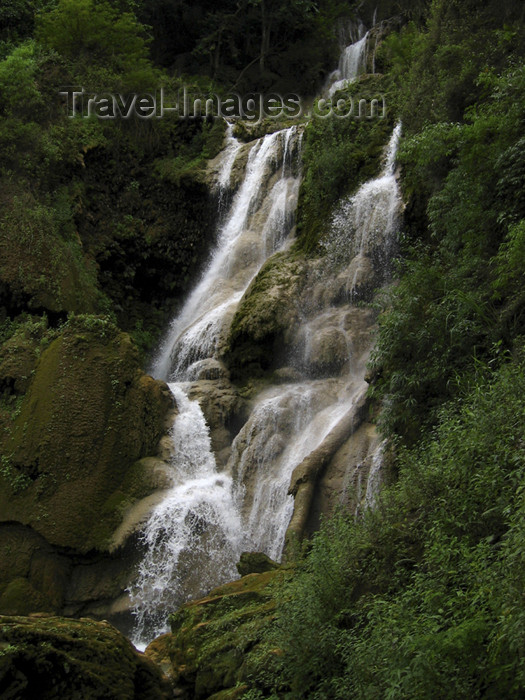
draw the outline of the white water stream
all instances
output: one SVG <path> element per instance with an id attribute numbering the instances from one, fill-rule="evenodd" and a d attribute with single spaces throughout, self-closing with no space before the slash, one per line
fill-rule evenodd
<path id="1" fill-rule="evenodd" d="M 227 331 L 234 312 L 245 291 L 267 257 L 278 249 L 293 225 L 300 177 L 292 172 L 291 155 L 293 149 L 297 153 L 301 138 L 295 127 L 268 135 L 248 146 L 249 152 L 243 180 L 219 233 L 217 246 L 207 268 L 178 315 L 174 320 L 151 369 L 154 376 L 168 380 L 182 380 L 186 378 L 188 368 L 197 361 L 215 356 L 220 342 Z M 224 158 L 218 179 L 218 186 L 227 187 L 236 158 L 242 148 L 238 143 L 233 144 L 231 135 L 224 153 Z"/>
<path id="2" fill-rule="evenodd" d="M 343 248 L 346 255 L 354 259 L 354 271 L 350 292 L 356 291 L 362 261 L 366 257 L 376 257 L 376 264 L 386 269 L 391 259 L 395 242 L 392 233 L 395 228 L 401 205 L 401 199 L 395 171 L 395 160 L 401 134 L 401 123 L 398 123 L 393 132 L 384 156 L 384 163 L 380 176 L 363 184 L 353 196 L 343 199 L 335 211 L 332 220 L 330 237 L 326 246 L 337 257 Z"/>
<path id="3" fill-rule="evenodd" d="M 345 47 L 341 54 L 338 68 L 330 74 L 327 86 L 328 96 L 331 97 L 339 90 L 343 90 L 348 84 L 352 82 L 365 70 L 366 60 L 367 45 L 369 33 L 361 23 L 357 29 L 358 39 Z M 354 33 L 350 32 L 351 36 Z"/>
<path id="4" fill-rule="evenodd" d="M 220 191 L 228 189 L 236 162 L 245 149 L 249 150 L 241 183 L 221 224 L 216 248 L 203 275 L 172 324 L 152 367 L 152 374 L 168 381 L 179 410 L 171 432 L 173 444 L 171 487 L 164 499 L 151 513 L 142 533 L 146 554 L 140 565 L 137 578 L 130 588 L 136 621 L 133 639 L 138 647 L 165 631 L 167 613 L 189 598 L 203 594 L 212 587 L 237 576 L 235 565 L 245 544 L 238 500 L 240 491 L 235 489 L 229 472 L 218 472 L 211 446 L 209 430 L 199 403 L 188 398 L 187 393 L 204 359 L 216 357 L 237 306 L 250 283 L 266 259 L 281 247 L 293 227 L 299 184 L 300 136 L 295 126 L 264 137 L 246 146 L 236 140 L 229 127 L 215 184 Z"/>
<path id="5" fill-rule="evenodd" d="M 218 580 L 234 579 L 237 575 L 235 564 L 240 555 L 241 525 L 237 506 L 234 501 L 231 477 L 217 471 L 210 441 L 209 430 L 198 402 L 189 400 L 181 386 L 170 383 L 170 388 L 176 400 L 179 412 L 170 434 L 173 444 L 171 487 L 162 502 L 154 508 L 143 530 L 141 538 L 146 553 L 140 564 L 137 579 L 131 591 L 136 602 L 134 640 L 138 647 L 166 630 L 166 614 L 175 604 L 186 599 L 188 591 L 203 591 L 212 588 Z"/>
<path id="6" fill-rule="evenodd" d="M 134 640 L 139 647 L 167 629 L 167 615 L 183 602 L 237 576 L 235 565 L 243 551 L 261 551 L 279 561 L 293 509 L 293 498 L 288 493 L 293 470 L 325 440 L 365 393 L 364 369 L 371 345 L 367 335 L 369 313 L 347 303 L 338 305 L 328 301 L 311 306 L 310 297 L 316 296 L 315 286 L 326 287 L 329 279 L 321 276 L 304 291 L 304 318 L 296 329 L 298 380 L 269 388 L 255 398 L 249 418 L 236 436 L 225 472 L 218 469 L 211 445 L 209 430 L 199 403 L 187 397 L 204 359 L 218 357 L 238 304 L 266 258 L 282 247 L 293 228 L 299 185 L 300 135 L 295 127 L 266 136 L 248 145 L 238 143 L 229 129 L 217 176 L 217 188 L 227 190 L 235 177 L 239 184 L 228 211 L 223 215 L 216 248 L 203 275 L 172 324 L 152 367 L 153 375 L 168 380 L 179 410 L 171 430 L 172 448 L 170 486 L 162 502 L 152 510 L 141 534 L 146 553 L 130 590 L 136 622 Z M 354 196 L 342 202 L 331 223 L 330 246 L 343 248 L 352 260 L 371 256 L 378 247 L 389 253 L 401 204 L 394 168 L 401 127 L 396 126 L 385 154 L 385 164 L 379 177 L 363 185 Z M 337 369 L 327 377 L 319 373 L 319 347 L 333 350 L 334 343 L 340 348 Z M 380 464 L 378 456 L 366 495 L 366 505 L 373 505 L 377 495 Z M 244 172 L 234 172 L 244 157 Z"/>

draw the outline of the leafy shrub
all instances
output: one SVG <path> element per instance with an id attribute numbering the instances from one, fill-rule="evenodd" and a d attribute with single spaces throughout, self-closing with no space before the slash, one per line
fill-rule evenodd
<path id="1" fill-rule="evenodd" d="M 103 66 L 108 70 L 105 82 L 101 74 L 97 76 L 101 82 L 97 85 L 94 81 L 93 86 L 96 90 L 107 89 L 115 82 L 111 72 L 122 77 L 128 87 L 138 90 L 142 87 L 150 88 L 154 87 L 155 75 L 150 66 L 144 28 L 131 12 L 120 12 L 108 2 L 94 2 L 94 0 L 60 0 L 57 6 L 51 10 L 40 15 L 37 21 L 36 36 L 45 46 L 54 50 L 67 59 L 81 65 Z"/>
<path id="2" fill-rule="evenodd" d="M 280 676 L 274 679 L 275 687 L 288 688 L 280 696 L 290 698 L 435 698 L 520 697 L 524 690 L 523 651 L 525 620 L 522 611 L 523 556 L 519 538 L 523 536 L 523 489 L 525 485 L 525 410 L 522 399 L 525 389 L 525 367 L 522 350 L 516 361 L 508 361 L 495 373 L 481 363 L 465 397 L 442 408 L 435 432 L 412 449 L 398 454 L 399 479 L 393 487 L 384 492 L 376 512 L 368 512 L 362 521 L 354 523 L 352 515 L 343 513 L 324 523 L 299 571 L 282 593 L 277 624 L 269 641 L 285 651 Z"/>

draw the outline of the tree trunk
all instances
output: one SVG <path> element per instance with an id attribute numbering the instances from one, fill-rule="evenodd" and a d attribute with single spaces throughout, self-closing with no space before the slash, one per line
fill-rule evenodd
<path id="1" fill-rule="evenodd" d="M 259 58 L 260 72 L 261 76 L 263 75 L 265 68 L 265 63 L 270 43 L 271 23 L 271 19 L 268 15 L 267 9 L 266 0 L 261 0 L 261 14 L 262 24 L 261 37 L 260 60 Z"/>

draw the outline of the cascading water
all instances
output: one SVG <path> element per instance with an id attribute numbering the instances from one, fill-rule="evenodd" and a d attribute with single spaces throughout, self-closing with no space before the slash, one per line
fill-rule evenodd
<path id="1" fill-rule="evenodd" d="M 351 81 L 355 79 L 363 68 L 366 49 L 366 44 L 368 37 L 368 31 L 359 40 L 346 48 L 341 59 L 339 68 L 341 80 Z"/>
<path id="2" fill-rule="evenodd" d="M 209 430 L 198 402 L 189 400 L 181 387 L 170 383 L 170 388 L 176 400 L 179 412 L 170 434 L 173 444 L 171 487 L 164 499 L 151 513 L 141 536 L 146 553 L 140 564 L 137 579 L 130 591 L 135 604 L 136 623 L 134 633 L 134 640 L 137 646 L 143 646 L 144 642 L 166 631 L 166 613 L 189 597 L 203 593 L 221 580 L 236 578 L 235 562 L 239 559 L 241 529 L 237 506 L 234 501 L 231 477 L 218 472 L 211 447 Z"/>
<path id="3" fill-rule="evenodd" d="M 156 374 L 174 380 L 170 385 L 179 408 L 172 430 L 172 485 L 163 501 L 152 511 L 141 535 L 146 553 L 130 591 L 136 614 L 135 642 L 142 645 L 165 629 L 166 615 L 187 599 L 201 595 L 214 586 L 236 577 L 235 565 L 242 551 L 262 551 L 279 561 L 295 503 L 288 490 L 295 470 L 340 445 L 339 432 L 345 437 L 366 392 L 365 367 L 372 343 L 370 331 L 373 312 L 353 306 L 353 293 L 342 304 L 340 291 L 330 292 L 330 281 L 342 264 L 335 253 L 341 252 L 347 267 L 335 279 L 337 285 L 342 277 L 352 293 L 355 288 L 354 261 L 375 256 L 377 249 L 390 250 L 401 203 L 394 167 L 401 126 L 396 127 L 391 137 L 380 176 L 362 186 L 355 195 L 345 200 L 334 214 L 328 239 L 328 267 L 315 273 L 297 303 L 305 309 L 302 320 L 294 330 L 296 341 L 290 360 L 299 376 L 294 382 L 268 388 L 255 399 L 250 416 L 236 436 L 225 472 L 219 472 L 211 447 L 209 430 L 198 402 L 187 398 L 204 358 L 214 358 L 237 305 L 265 259 L 279 248 L 293 225 L 299 178 L 293 170 L 300 138 L 294 129 L 269 135 L 251 145 L 240 147 L 229 133 L 217 182 L 227 186 L 237 157 L 241 159 L 243 148 L 249 149 L 244 176 L 220 228 L 218 244 L 208 268 L 175 321 L 155 363 Z M 370 466 L 370 481 L 361 497 L 370 508 L 378 495 L 382 452 L 376 438 L 364 441 L 363 458 Z M 344 476 L 345 489 L 352 479 Z"/>
<path id="4" fill-rule="evenodd" d="M 364 502 L 365 501 L 365 508 L 374 508 L 376 504 L 379 493 L 381 481 L 381 471 L 383 466 L 385 445 L 387 441 L 383 441 L 378 447 L 373 456 L 373 457 L 367 481 L 367 485 Z"/>
<path id="5" fill-rule="evenodd" d="M 267 257 L 276 250 L 290 231 L 295 213 L 299 182 L 298 176 L 293 174 L 290 159 L 290 148 L 299 146 L 301 137 L 296 128 L 292 128 L 267 135 L 251 146 L 244 178 L 219 233 L 217 248 L 206 271 L 186 302 L 181 312 L 175 319 L 152 368 L 152 374 L 158 378 L 182 380 L 193 363 L 216 354 L 222 336 L 227 330 L 234 312 L 245 291 Z M 231 147 L 226 150 L 223 168 L 219 177 L 219 184 L 228 182 L 235 159 Z M 261 201 L 261 193 L 269 183 L 269 194 Z M 277 170 L 282 159 L 282 169 Z"/>
<path id="6" fill-rule="evenodd" d="M 243 550 L 263 552 L 275 560 L 281 560 L 288 525 L 294 509 L 294 498 L 289 494 L 290 478 L 295 468 L 318 447 L 348 411 L 348 393 L 344 391 L 333 381 L 303 381 L 293 384 L 269 389 L 261 395 L 249 419 L 234 442 L 231 461 L 237 498 L 242 504 Z"/>
<path id="7" fill-rule="evenodd" d="M 360 23 L 357 30 L 358 38 L 343 49 L 340 59 L 338 69 L 333 72 L 329 77 L 328 92 L 328 96 L 331 97 L 339 90 L 343 90 L 349 83 L 353 81 L 364 71 L 366 63 L 366 54 L 369 32 L 365 30 L 364 24 Z M 350 32 L 351 38 L 355 32 Z"/>
<path id="8" fill-rule="evenodd" d="M 343 200 L 334 213 L 331 225 L 331 233 L 326 244 L 329 256 L 335 261 L 341 254 L 345 257 L 354 258 L 354 271 L 350 291 L 354 293 L 358 285 L 361 265 L 365 256 L 376 258 L 376 265 L 383 268 L 383 273 L 387 272 L 392 255 L 394 242 L 392 235 L 400 209 L 401 201 L 397 179 L 395 173 L 395 161 L 401 133 L 401 123 L 398 123 L 393 132 L 386 151 L 382 172 L 378 177 L 363 184 L 353 196 Z"/>
<path id="9" fill-rule="evenodd" d="M 343 247 L 347 266 L 343 273 L 351 287 L 347 295 L 348 303 L 334 305 L 332 300 L 311 305 L 311 298 L 321 298 L 317 288 L 324 290 L 340 263 L 328 254 L 329 268 L 315 276 L 313 285 L 307 285 L 303 293 L 304 318 L 295 330 L 296 348 L 292 360 L 303 376 L 302 380 L 268 389 L 260 395 L 248 420 L 234 441 L 230 464 L 239 501 L 243 503 L 241 515 L 244 533 L 243 549 L 262 551 L 278 561 L 281 557 L 288 525 L 294 509 L 294 499 L 288 492 L 294 470 L 320 448 L 320 460 L 324 455 L 322 446 L 352 417 L 352 406 L 358 406 L 368 387 L 364 379 L 366 365 L 372 345 L 370 311 L 353 307 L 356 261 L 371 255 L 380 247 L 388 254 L 392 249 L 401 199 L 394 170 L 395 159 L 401 131 L 400 124 L 395 128 L 385 153 L 385 164 L 379 177 L 365 184 L 342 205 L 345 217 L 339 210 L 334 217 L 328 243 L 332 250 Z M 367 448 L 371 464 L 373 481 L 366 493 L 367 505 L 373 505 L 379 488 L 380 464 L 375 458 L 377 441 L 372 440 Z M 385 269 L 376 270 L 378 284 L 385 279 Z M 331 376 L 324 379 L 314 377 L 328 372 Z M 372 274 L 373 263 L 367 273 Z"/>
<path id="10" fill-rule="evenodd" d="M 298 160 L 301 136 L 295 127 L 263 137 L 247 147 L 236 141 L 229 128 L 216 183 L 219 190 L 228 188 L 234 166 L 244 149 L 249 149 L 244 176 L 220 228 L 217 245 L 207 269 L 174 321 L 153 366 L 153 375 L 172 381 L 169 385 L 179 409 L 172 429 L 171 488 L 163 500 L 151 513 L 141 535 L 146 554 L 139 567 L 137 578 L 129 589 L 136 620 L 133 640 L 140 647 L 165 630 L 167 614 L 189 598 L 201 595 L 214 586 L 236 577 L 236 565 L 244 543 L 238 496 L 228 472 L 219 472 L 211 447 L 209 430 L 198 402 L 190 400 L 187 395 L 203 361 L 215 357 L 239 301 L 266 258 L 278 250 L 293 227 L 299 184 Z"/>
<path id="11" fill-rule="evenodd" d="M 222 157 L 222 163 L 215 183 L 215 187 L 218 191 L 219 199 L 218 210 L 219 218 L 223 215 L 226 196 L 230 189 L 230 184 L 233 166 L 242 148 L 242 143 L 233 136 L 233 125 L 228 123 L 226 132 L 225 145 Z"/>
<path id="12" fill-rule="evenodd" d="M 250 416 L 236 436 L 225 472 L 219 472 L 211 447 L 209 430 L 198 402 L 187 398 L 204 358 L 214 358 L 238 303 L 265 259 L 281 245 L 292 226 L 299 181 L 293 170 L 300 138 L 294 129 L 278 132 L 245 147 L 238 147 L 229 134 L 217 182 L 228 183 L 236 158 L 242 156 L 242 148 L 249 148 L 244 177 L 220 229 L 217 248 L 207 269 L 175 321 L 155 363 L 156 373 L 174 381 L 170 385 L 179 409 L 172 430 L 172 485 L 163 501 L 152 511 L 141 535 L 146 553 L 130 591 L 136 614 L 135 643 L 141 646 L 165 629 L 167 614 L 187 599 L 201 595 L 214 586 L 236 577 L 236 564 L 242 551 L 262 551 L 277 560 L 281 558 L 288 527 L 294 511 L 294 498 L 288 493 L 294 470 L 340 446 L 339 433 L 346 435 L 367 390 L 364 374 L 371 344 L 372 311 L 354 306 L 355 261 L 376 256 L 377 248 L 390 252 L 401 202 L 394 167 L 401 128 L 398 124 L 390 138 L 381 175 L 361 187 L 356 194 L 343 202 L 334 214 L 328 238 L 328 264 L 313 275 L 298 302 L 305 312 L 295 331 L 295 345 L 290 361 L 298 375 L 294 382 L 268 388 L 255 399 Z M 382 450 L 376 437 L 363 441 L 361 466 L 368 462 L 371 475 L 362 495 L 363 471 L 358 469 L 357 497 L 363 499 L 365 507 L 373 506 L 379 486 Z M 330 283 L 338 284 L 345 279 L 348 300 L 342 304 L 340 291 L 330 289 Z M 345 489 L 353 478 L 344 475 Z M 346 266 L 333 282 L 334 272 Z M 381 270 L 377 279 L 382 282 L 385 276 Z"/>
<path id="13" fill-rule="evenodd" d="M 219 199 L 217 245 L 202 276 L 171 325 L 152 367 L 152 375 L 167 380 L 176 400 L 178 412 L 171 431 L 170 485 L 162 501 L 151 512 L 141 534 L 145 554 L 130 592 L 136 620 L 134 640 L 139 647 L 166 629 L 166 616 L 179 605 L 236 576 L 236 564 L 242 551 L 260 551 L 279 561 L 295 517 L 294 506 L 301 500 L 300 487 L 329 462 L 343 468 L 339 494 L 354 491 L 357 511 L 375 504 L 380 483 L 383 448 L 371 427 L 350 447 L 366 394 L 365 369 L 372 345 L 373 310 L 356 306 L 364 277 L 369 285 L 378 286 L 385 281 L 401 202 L 395 171 L 395 159 L 402 125 L 396 126 L 386 150 L 384 166 L 379 176 L 363 185 L 334 211 L 326 241 L 327 254 L 323 261 L 305 263 L 306 278 L 295 302 L 299 315 L 288 332 L 293 339 L 287 353 L 289 367 L 282 367 L 287 382 L 266 389 L 253 399 L 249 415 L 223 456 L 218 447 L 213 451 L 210 431 L 199 402 L 188 397 L 197 395 L 204 405 L 213 401 L 214 381 L 219 393 L 232 389 L 220 359 L 235 311 L 264 262 L 276 251 L 285 250 L 293 228 L 299 188 L 301 135 L 296 127 L 276 132 L 248 144 L 239 143 L 228 124 L 223 152 L 214 163 L 214 186 Z M 329 94 L 355 79 L 364 70 L 368 35 L 362 23 L 350 26 L 351 43 L 344 48 Z"/>

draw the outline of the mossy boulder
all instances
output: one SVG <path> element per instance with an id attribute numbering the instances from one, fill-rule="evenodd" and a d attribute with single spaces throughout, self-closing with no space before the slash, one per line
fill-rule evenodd
<path id="1" fill-rule="evenodd" d="M 278 569 L 280 565 L 261 552 L 245 552 L 241 554 L 240 560 L 237 565 L 237 570 L 242 577 L 253 573 L 262 573 Z"/>
<path id="2" fill-rule="evenodd" d="M 0 392 L 6 397 L 10 395 L 23 395 L 28 389 L 41 352 L 49 344 L 56 334 L 54 330 L 49 327 L 47 317 L 32 316 L 24 314 L 14 321 L 7 319 L 0 323 Z"/>
<path id="3" fill-rule="evenodd" d="M 0 609 L 7 614 L 28 614 L 36 610 L 47 612 L 53 612 L 54 606 L 46 595 L 35 589 L 26 578 L 21 577 L 11 580 L 0 597 Z"/>
<path id="4" fill-rule="evenodd" d="M 62 332 L 41 355 L 34 378 L 13 424 L 11 435 L 5 440 L 0 478 L 0 520 L 28 524 L 51 544 L 84 552 L 94 549 L 105 550 L 126 509 L 136 500 L 149 494 L 155 487 L 149 481 L 149 473 L 138 460 L 149 455 L 154 455 L 165 428 L 166 414 L 172 404 L 172 397 L 166 385 L 147 376 L 139 368 L 137 352 L 128 335 L 119 331 L 104 318 L 85 316 L 71 319 Z"/>
<path id="5" fill-rule="evenodd" d="M 75 620 L 57 617 L 14 617 L 0 616 L 0 696 L 5 700 L 13 700 L 21 698 L 38 698 L 42 700 L 63 700 L 67 698 L 106 698 L 110 700 L 161 700 L 172 696 L 169 684 L 152 661 L 135 651 L 130 642 L 107 622 L 97 622 L 85 619 Z"/>
<path id="6" fill-rule="evenodd" d="M 234 317 L 231 327 L 226 355 L 226 360 L 233 378 L 244 378 L 248 376 L 257 376 L 266 370 L 274 368 L 293 338 L 293 329 L 299 317 L 298 299 L 305 279 L 306 267 L 305 261 L 291 252 L 281 252 L 274 255 L 265 263 L 245 294 Z"/>
<path id="7" fill-rule="evenodd" d="M 224 125 L 218 122 L 210 128 L 210 138 L 204 135 L 199 121 L 185 120 L 168 125 L 167 120 L 159 120 L 158 129 L 168 129 L 154 138 L 155 143 L 140 144 L 127 139 L 125 134 L 112 131 L 110 144 L 94 148 L 85 155 L 82 195 L 76 222 L 85 252 L 96 262 L 99 287 L 110 300 L 121 328 L 135 333 L 135 337 L 149 347 L 179 306 L 205 260 L 215 237 L 216 202 L 203 178 L 204 157 L 214 155 L 223 139 Z M 193 139 L 195 147 L 188 148 Z"/>
<path id="8" fill-rule="evenodd" d="M 252 574 L 215 589 L 205 598 L 183 605 L 170 619 L 172 632 L 154 641 L 145 652 L 166 670 L 171 677 L 180 698 L 239 698 L 248 687 L 248 680 L 256 659 L 258 664 L 270 663 L 279 650 L 264 650 L 262 644 L 264 630 L 274 617 L 276 591 L 280 582 L 287 572 L 283 570 L 274 570 L 259 574 Z"/>

